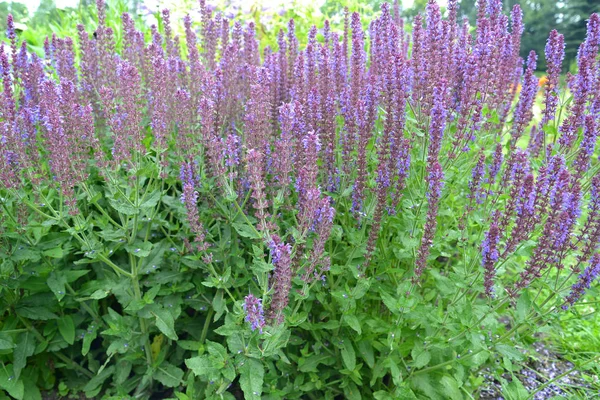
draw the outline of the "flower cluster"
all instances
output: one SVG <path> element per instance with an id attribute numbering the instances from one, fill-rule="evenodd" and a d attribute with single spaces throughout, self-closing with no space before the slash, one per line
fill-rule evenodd
<path id="1" fill-rule="evenodd" d="M 327 20 L 321 32 L 313 25 L 305 38 L 298 38 L 294 21 L 277 33 L 277 48 L 259 49 L 255 25 L 232 21 L 201 1 L 199 31 L 189 14 L 183 20 L 183 37 L 176 36 L 168 10 L 162 11 L 162 24 L 141 33 L 130 15 L 123 14 L 119 36 L 106 22 L 105 3 L 98 0 L 98 27 L 92 36 L 80 25 L 77 40 L 53 36 L 44 43 L 44 60 L 19 45 L 12 17 L 7 20 L 9 47 L 0 47 L 2 90 L 0 98 L 0 183 L 5 191 L 18 197 L 22 188 L 40 188 L 38 195 L 57 192 L 74 219 L 82 203 L 93 197 L 88 181 L 103 187 L 125 179 L 129 184 L 97 207 L 131 195 L 133 207 L 120 208 L 132 214 L 142 209 L 140 186 L 164 184 L 165 204 L 178 185 L 169 180 L 180 171 L 181 197 L 189 223 L 182 234 L 210 261 L 212 233 L 224 225 L 245 239 L 267 243 L 275 269 L 270 280 L 271 299 L 266 299 L 269 320 L 282 323 L 296 273 L 305 282 L 325 278 L 336 252 L 327 246 L 332 231 L 352 243 L 363 266 L 386 262 L 384 249 L 397 238 L 388 221 L 412 226 L 408 235 L 418 244 L 406 266 L 415 285 L 422 283 L 442 220 L 471 240 L 474 223 L 486 235 L 470 248 L 480 249 L 470 264 L 483 267 L 485 293 L 492 295 L 495 280 L 504 280 L 514 297 L 552 267 L 560 271 L 575 252 L 577 270 L 594 256 L 600 235 L 599 179 L 596 155 L 600 109 L 599 74 L 600 16 L 591 15 L 586 38 L 577 55 L 578 72 L 568 79 L 573 100 L 563 114 L 558 112 L 559 79 L 564 55 L 564 36 L 552 30 L 545 51 L 548 68 L 541 121 L 536 120 L 533 108 L 538 91 L 535 51 L 524 61 L 519 56 L 523 26 L 522 10 L 516 4 L 507 17 L 499 0 L 477 1 L 477 23 L 473 30 L 467 20 L 458 21 L 458 1 L 450 0 L 446 18 L 436 1 L 428 0 L 424 15 L 417 15 L 407 36 L 398 7 L 384 4 L 365 30 L 359 13 L 345 11 L 342 32 Z M 532 255 L 521 269 L 499 277 L 495 266 L 513 255 L 523 243 L 533 243 Z M 445 198 L 467 193 L 467 212 L 459 219 L 447 219 Z M 264 327 L 261 301 L 248 295 L 245 308 L 253 330 Z M 550 138 L 550 123 L 559 128 L 556 137 Z M 214 206 L 216 216 L 199 208 Z M 531 132 L 527 149 L 521 142 Z M 200 176 L 203 188 L 202 199 L 199 205 Z"/>
<path id="2" fill-rule="evenodd" d="M 261 299 L 257 298 L 252 294 L 245 297 L 243 308 L 246 313 L 245 320 L 251 324 L 251 330 L 259 330 L 260 334 L 265 326 L 264 312 Z"/>

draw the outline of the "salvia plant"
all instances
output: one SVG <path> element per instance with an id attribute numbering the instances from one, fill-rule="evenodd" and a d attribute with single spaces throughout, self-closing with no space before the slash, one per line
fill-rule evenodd
<path id="1" fill-rule="evenodd" d="M 107 23 L 103 0 L 97 0 L 98 24 L 94 33 L 79 25 L 77 38 L 48 37 L 42 58 L 18 40 L 9 15 L 6 47 L 0 47 L 1 96 L 0 101 L 0 291 L 0 398 L 35 399 L 45 390 L 105 399 L 151 398 L 196 399 L 357 399 L 462 398 L 478 392 L 483 368 L 491 369 L 510 398 L 521 398 L 524 389 L 512 374 L 521 370 L 525 337 L 575 308 L 600 274 L 600 165 L 595 148 L 600 125 L 600 16 L 589 17 L 586 40 L 578 49 L 578 72 L 559 86 L 565 43 L 562 34 L 551 31 L 545 52 L 549 71 L 541 87 L 535 73 L 538 55 L 519 58 L 522 17 L 518 4 L 505 16 L 500 0 L 479 0 L 477 26 L 458 20 L 457 0 L 450 0 L 445 17 L 434 0 L 406 28 L 396 5 L 384 5 L 365 30 L 359 14 L 348 11 L 338 32 L 328 22 L 299 39 L 293 20 L 276 35 L 277 48 L 259 48 L 254 25 L 230 20 L 200 0 L 200 23 L 183 18 L 184 36 L 175 36 L 168 9 L 162 12 L 161 28 L 141 33 L 131 15 L 123 14 L 120 27 Z"/>

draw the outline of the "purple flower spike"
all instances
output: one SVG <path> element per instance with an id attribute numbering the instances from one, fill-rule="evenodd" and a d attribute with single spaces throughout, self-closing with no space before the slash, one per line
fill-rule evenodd
<path id="1" fill-rule="evenodd" d="M 482 266 L 484 269 L 484 284 L 486 295 L 493 296 L 494 290 L 495 265 L 499 258 L 498 247 L 500 236 L 500 232 L 498 224 L 499 219 L 495 212 L 491 219 L 492 221 L 490 228 L 486 234 L 481 246 L 482 260 Z"/>
<path id="2" fill-rule="evenodd" d="M 251 324 L 251 328 L 253 331 L 258 330 L 261 334 L 265 324 L 264 313 L 262 304 L 262 300 L 258 298 L 251 294 L 245 297 L 245 301 L 243 305 L 243 308 L 246 313 L 245 320 Z"/>
<path id="3" fill-rule="evenodd" d="M 593 281 L 597 278 L 600 273 L 600 254 L 595 254 L 590 261 L 589 266 L 585 269 L 583 273 L 579 275 L 578 280 L 572 287 L 570 293 L 567 297 L 565 303 L 562 307 L 565 311 L 570 306 L 574 305 L 581 297 L 585 292 L 586 290 L 590 288 Z"/>
<path id="4" fill-rule="evenodd" d="M 278 323 L 283 323 L 284 319 L 283 312 L 289 301 L 289 293 L 291 288 L 292 272 L 291 245 L 283 242 L 277 235 L 273 235 L 269 247 L 271 251 L 271 255 L 272 261 L 275 267 L 273 273 L 272 279 L 273 295 L 269 317 Z"/>
<path id="5" fill-rule="evenodd" d="M 534 74 L 536 67 L 537 56 L 534 51 L 531 51 L 527 60 L 527 66 L 523 80 L 523 83 L 520 97 L 514 115 L 513 130 L 512 135 L 514 144 L 520 138 L 533 116 L 532 109 L 538 87 L 538 79 Z"/>

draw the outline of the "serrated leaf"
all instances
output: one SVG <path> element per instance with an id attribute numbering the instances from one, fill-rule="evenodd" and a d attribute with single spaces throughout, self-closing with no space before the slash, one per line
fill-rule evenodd
<path id="1" fill-rule="evenodd" d="M 347 324 L 360 335 L 362 331 L 360 323 L 358 319 L 355 315 L 348 314 L 343 317 L 345 323 Z"/>
<path id="2" fill-rule="evenodd" d="M 144 265 L 141 270 L 153 270 L 161 266 L 164 258 L 164 254 L 167 248 L 169 247 L 167 241 L 162 241 L 153 247 L 150 253 L 144 261 Z"/>
<path id="3" fill-rule="evenodd" d="M 529 398 L 529 394 L 527 390 L 519 380 L 513 376 L 512 382 L 508 382 L 505 378 L 500 378 L 501 385 L 502 389 L 502 394 L 506 400 L 524 400 Z"/>
<path id="4" fill-rule="evenodd" d="M 214 369 L 209 359 L 205 356 L 199 356 L 184 360 L 186 365 L 196 376 L 202 377 L 206 376 L 211 373 Z"/>
<path id="5" fill-rule="evenodd" d="M 54 271 L 49 274 L 47 281 L 47 284 L 58 300 L 59 302 L 64 298 L 65 294 L 65 286 L 67 282 L 67 277 L 62 273 Z"/>
<path id="6" fill-rule="evenodd" d="M 237 223 L 233 223 L 233 226 L 236 231 L 240 236 L 252 239 L 260 239 L 261 237 L 256 231 L 256 230 L 246 224 Z"/>
<path id="7" fill-rule="evenodd" d="M 394 314 L 398 313 L 399 311 L 399 304 L 397 299 L 386 292 L 380 289 L 379 293 L 382 300 L 386 307 Z"/>
<path id="8" fill-rule="evenodd" d="M 25 318 L 35 320 L 47 320 L 59 318 L 56 314 L 52 312 L 45 307 L 37 306 L 31 307 L 25 306 L 23 307 L 17 307 L 16 310 L 17 314 Z"/>
<path id="9" fill-rule="evenodd" d="M 528 314 L 531 306 L 531 301 L 530 299 L 527 291 L 524 291 L 524 292 L 519 298 L 517 302 L 516 308 L 517 314 L 517 322 L 521 322 L 524 321 Z"/>
<path id="10" fill-rule="evenodd" d="M 504 344 L 497 344 L 495 347 L 498 352 L 499 353 L 504 356 L 511 360 L 519 360 L 523 359 L 523 354 L 513 346 L 508 345 Z"/>
<path id="11" fill-rule="evenodd" d="M 129 360 L 121 359 L 117 364 L 115 375 L 115 382 L 117 385 L 121 385 L 127 381 L 131 372 L 132 368 L 132 364 Z"/>
<path id="12" fill-rule="evenodd" d="M 165 365 L 161 365 L 154 374 L 153 378 L 157 380 L 165 386 L 168 387 L 174 387 L 179 386 L 183 377 L 184 371 L 177 367 L 171 364 L 167 364 Z"/>
<path id="13" fill-rule="evenodd" d="M 345 398 L 349 400 L 362 400 L 362 397 L 360 391 L 354 383 L 350 382 L 344 387 L 344 390 Z"/>
<path id="14" fill-rule="evenodd" d="M 373 368 L 375 363 L 375 360 L 373 347 L 369 341 L 365 340 L 362 341 L 358 343 L 358 347 L 359 353 L 365 361 L 369 367 L 369 368 Z"/>
<path id="15" fill-rule="evenodd" d="M 103 370 L 98 374 L 89 380 L 87 384 L 84 386 L 83 390 L 87 393 L 93 392 L 97 390 L 113 373 L 116 367 L 113 366 L 109 366 Z"/>
<path id="16" fill-rule="evenodd" d="M 73 345 L 75 338 L 75 327 L 73 319 L 70 315 L 65 315 L 57 320 L 58 329 L 61 335 L 65 340 L 68 344 Z"/>
<path id="17" fill-rule="evenodd" d="M 427 365 L 431 359 L 431 354 L 427 351 L 422 351 L 418 354 L 417 354 L 413 361 L 413 364 L 412 364 L 414 368 L 421 368 Z"/>
<path id="18" fill-rule="evenodd" d="M 247 357 L 244 363 L 239 369 L 240 376 L 239 380 L 241 389 L 244 393 L 245 400 L 259 400 L 261 399 L 264 376 L 264 366 L 260 361 Z"/>
<path id="19" fill-rule="evenodd" d="M 13 353 L 13 360 L 14 378 L 15 380 L 19 379 L 21 371 L 26 366 L 28 357 L 32 356 L 35 350 L 35 340 L 33 334 L 29 332 L 23 332 L 20 336 Z"/>
<path id="20" fill-rule="evenodd" d="M 63 257 L 64 255 L 63 249 L 59 247 L 57 247 L 55 248 L 43 251 L 42 254 L 48 257 L 52 258 L 56 258 L 58 259 Z"/>
<path id="21" fill-rule="evenodd" d="M 201 344 L 199 341 L 183 340 L 178 340 L 177 343 L 178 346 L 185 350 L 196 351 L 200 350 Z"/>
<path id="22" fill-rule="evenodd" d="M 152 243 L 146 242 L 137 241 L 124 247 L 127 251 L 127 252 L 137 257 L 142 258 L 148 257 L 152 249 Z"/>
<path id="23" fill-rule="evenodd" d="M 370 280 L 365 278 L 364 279 L 360 279 L 357 283 L 352 292 L 352 298 L 355 299 L 359 299 L 363 297 L 367 292 L 370 286 Z"/>
<path id="24" fill-rule="evenodd" d="M 462 400 L 463 398 L 458 384 L 455 379 L 451 377 L 446 375 L 447 376 L 443 376 L 440 382 L 444 387 L 445 391 L 444 392 L 449 399 L 456 400 Z"/>
<path id="25" fill-rule="evenodd" d="M 215 296 L 214 296 L 212 304 L 215 311 L 215 315 L 213 321 L 215 321 L 219 320 L 225 311 L 226 307 L 223 290 L 219 289 L 221 290 L 218 290 Z"/>
<path id="26" fill-rule="evenodd" d="M 91 344 L 93 341 L 97 336 L 97 332 L 95 328 L 90 327 L 84 334 L 82 342 L 82 356 L 86 356 L 90 349 Z"/>
<path id="27" fill-rule="evenodd" d="M 389 393 L 382 390 L 378 391 L 373 393 L 373 398 L 376 400 L 395 400 L 395 398 Z"/>
<path id="28" fill-rule="evenodd" d="M 341 352 L 342 360 L 344 365 L 348 370 L 353 371 L 356 366 L 356 355 L 352 343 L 349 339 L 345 339 L 343 345 L 342 343 Z"/>
<path id="29" fill-rule="evenodd" d="M 121 214 L 131 216 L 138 214 L 139 210 L 140 209 L 137 209 L 127 202 L 123 200 L 119 199 L 114 199 L 110 198 L 108 199 L 110 204 L 115 210 Z"/>
<path id="30" fill-rule="evenodd" d="M 99 300 L 107 297 L 110 292 L 102 289 L 99 289 L 95 291 L 90 295 L 90 299 L 92 299 Z"/>
<path id="31" fill-rule="evenodd" d="M 15 379 L 14 369 L 12 364 L 8 364 L 0 368 L 0 388 L 4 389 L 8 394 L 16 399 L 20 400 L 24 400 L 24 382 L 20 379 Z"/>
<path id="32" fill-rule="evenodd" d="M 174 340 L 178 340 L 178 337 L 175 331 L 174 326 L 174 321 L 173 317 L 169 311 L 164 309 L 156 309 L 152 314 L 156 317 L 155 322 L 158 329 L 166 336 L 170 339 Z"/>
<path id="33" fill-rule="evenodd" d="M 307 358 L 301 359 L 302 363 L 299 363 L 298 369 L 302 372 L 318 372 L 317 366 L 322 363 L 329 365 L 332 363 L 332 357 L 327 354 L 312 354 Z"/>
<path id="34" fill-rule="evenodd" d="M 9 350 L 15 348 L 16 346 L 13 342 L 9 335 L 5 337 L 7 338 L 0 338 L 0 350 Z"/>
<path id="35" fill-rule="evenodd" d="M 161 191 L 157 190 L 153 192 L 147 197 L 144 200 L 140 205 L 140 208 L 146 209 L 150 208 L 154 208 L 160 199 L 161 195 Z"/>

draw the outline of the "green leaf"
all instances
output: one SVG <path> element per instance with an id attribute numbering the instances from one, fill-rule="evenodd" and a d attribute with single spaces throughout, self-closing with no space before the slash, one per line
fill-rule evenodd
<path id="1" fill-rule="evenodd" d="M 251 358 L 247 358 L 243 364 L 239 369 L 240 377 L 239 381 L 246 400 L 261 400 L 262 389 L 264 378 L 264 365 L 259 361 Z"/>
<path id="2" fill-rule="evenodd" d="M 373 398 L 376 400 L 394 400 L 395 398 L 389 393 L 382 390 L 378 391 L 373 393 Z"/>
<path id="3" fill-rule="evenodd" d="M 54 271 L 49 274 L 47 281 L 47 284 L 58 300 L 59 302 L 64 298 L 65 294 L 65 286 L 67 282 L 67 277 L 61 272 Z"/>
<path id="4" fill-rule="evenodd" d="M 35 350 L 35 340 L 33 334 L 29 332 L 23 332 L 20 336 L 13 353 L 13 358 L 14 378 L 15 380 L 19 379 L 22 369 L 26 366 L 28 357 L 32 356 Z"/>
<path id="5" fill-rule="evenodd" d="M 370 342 L 371 341 L 365 340 L 364 340 L 358 343 L 358 349 L 359 353 L 365 361 L 369 367 L 369 368 L 373 368 L 375 363 L 375 360 L 373 347 Z"/>
<path id="6" fill-rule="evenodd" d="M 365 278 L 366 279 L 360 279 L 357 283 L 352 292 L 352 298 L 355 299 L 359 299 L 363 297 L 367 292 L 370 286 L 370 280 Z"/>
<path id="7" fill-rule="evenodd" d="M 109 295 L 110 291 L 108 291 L 101 289 L 99 289 L 95 291 L 90 295 L 90 299 L 99 300 L 105 298 Z"/>
<path id="8" fill-rule="evenodd" d="M 73 345 L 75 338 L 75 327 L 73 319 L 70 315 L 66 315 L 57 320 L 58 328 L 61 335 L 65 340 L 68 344 Z"/>
<path id="9" fill-rule="evenodd" d="M 7 338 L 0 338 L 0 350 L 9 350 L 15 348 L 16 346 L 13 342 L 9 335 L 5 337 Z"/>
<path id="10" fill-rule="evenodd" d="M 178 340 L 177 342 L 177 346 L 178 346 L 185 350 L 195 351 L 199 350 L 202 344 L 198 341 L 184 340 Z"/>
<path id="11" fill-rule="evenodd" d="M 495 347 L 498 352 L 499 353 L 504 356 L 511 360 L 519 360 L 523 359 L 523 354 L 513 346 L 508 345 L 504 344 L 497 344 Z"/>
<path id="12" fill-rule="evenodd" d="M 206 340 L 207 349 L 208 353 L 212 356 L 217 360 L 224 363 L 227 359 L 228 355 L 227 351 L 225 347 L 219 343 Z"/>
<path id="13" fill-rule="evenodd" d="M 112 375 L 115 369 L 114 365 L 103 370 L 91 379 L 89 381 L 84 387 L 83 389 L 88 397 L 92 393 L 96 392 L 97 390 L 101 388 L 102 384 Z"/>
<path id="14" fill-rule="evenodd" d="M 179 368 L 175 366 L 170 364 L 161 365 L 154 374 L 153 378 L 157 380 L 165 386 L 168 387 L 174 387 L 179 386 L 183 377 L 184 371 Z"/>
<path id="15" fill-rule="evenodd" d="M 277 350 L 286 346 L 289 340 L 290 336 L 290 330 L 285 328 L 285 324 L 281 324 L 273 330 L 269 330 L 265 336 L 267 336 L 263 344 L 263 352 L 265 357 L 269 357 L 277 352 Z"/>
<path id="16" fill-rule="evenodd" d="M 380 295 L 381 299 L 387 308 L 394 314 L 398 313 L 400 308 L 399 304 L 397 299 L 386 292 L 382 290 L 379 290 Z"/>
<path id="17" fill-rule="evenodd" d="M 40 256 L 39 251 L 27 248 L 22 248 L 24 249 L 19 249 L 14 252 L 10 258 L 14 261 L 32 261 L 34 262 L 40 260 Z"/>
<path id="18" fill-rule="evenodd" d="M 148 196 L 144 200 L 140 205 L 140 208 L 144 209 L 153 208 L 155 207 L 160 199 L 161 195 L 161 191 L 157 190 L 153 192 Z"/>
<path id="19" fill-rule="evenodd" d="M 97 337 L 97 333 L 96 329 L 91 327 L 89 328 L 88 328 L 87 332 L 84 333 L 82 345 L 82 356 L 86 356 L 90 349 L 91 344 L 96 337 Z"/>
<path id="20" fill-rule="evenodd" d="M 351 371 L 355 370 L 356 364 L 356 356 L 355 351 L 350 340 L 346 338 L 343 343 L 341 349 L 341 354 L 343 363 L 346 368 Z"/>
<path id="21" fill-rule="evenodd" d="M 23 399 L 26 400 L 42 400 L 41 392 L 40 392 L 39 388 L 35 385 L 30 384 L 28 383 L 33 381 L 30 379 L 34 377 L 29 377 L 29 380 L 25 378 L 21 380 L 27 382 L 28 384 L 24 386 L 24 390 Z"/>
<path id="22" fill-rule="evenodd" d="M 15 375 L 12 363 L 4 366 L 0 367 L 0 388 L 4 389 L 8 394 L 16 399 L 20 400 L 24 400 L 24 382 L 20 379 L 15 379 Z"/>
<path id="23" fill-rule="evenodd" d="M 162 241 L 153 247 L 150 253 L 144 261 L 144 266 L 140 269 L 145 270 L 153 270 L 161 266 L 164 258 L 164 254 L 167 248 L 169 247 L 167 241 Z"/>
<path id="24" fill-rule="evenodd" d="M 451 377 L 446 375 L 439 381 L 444 387 L 446 396 L 453 400 L 462 400 L 463 398 L 462 394 L 461 394 L 459 386 L 455 379 Z"/>
<path id="25" fill-rule="evenodd" d="M 363 332 L 362 331 L 360 323 L 358 319 L 355 315 L 347 314 L 348 315 L 344 315 L 343 319 L 345 323 L 358 333 L 359 335 Z"/>
<path id="26" fill-rule="evenodd" d="M 59 247 L 57 247 L 55 248 L 43 251 L 42 254 L 51 258 L 56 258 L 58 259 L 63 257 L 64 255 L 63 249 Z"/>
<path id="27" fill-rule="evenodd" d="M 517 322 L 521 322 L 524 321 L 528 314 L 531 306 L 531 301 L 530 299 L 527 291 L 524 291 L 524 292 L 519 298 L 517 302 L 516 308 L 517 314 Z"/>
<path id="28" fill-rule="evenodd" d="M 196 376 L 204 377 L 208 375 L 214 371 L 214 369 L 209 359 L 205 356 L 199 356 L 184 360 L 186 365 Z"/>
<path id="29" fill-rule="evenodd" d="M 350 382 L 344 387 L 344 393 L 346 397 L 346 399 L 351 400 L 361 400 L 362 398 L 360 391 L 354 383 Z"/>
<path id="30" fill-rule="evenodd" d="M 148 257 L 152 249 L 152 243 L 148 242 L 144 242 L 137 240 L 132 244 L 128 244 L 125 248 L 127 252 L 137 257 L 142 258 Z"/>
<path id="31" fill-rule="evenodd" d="M 226 307 L 226 304 L 224 298 L 224 291 L 220 289 L 221 290 L 218 290 L 215 296 L 214 296 L 212 304 L 215 311 L 215 315 L 213 321 L 216 321 L 221 318 L 221 317 L 225 311 Z"/>
<path id="32" fill-rule="evenodd" d="M 121 214 L 131 216 L 138 214 L 139 210 L 127 202 L 123 200 L 119 199 L 114 199 L 110 198 L 108 199 L 110 204 L 115 210 Z"/>
<path id="33" fill-rule="evenodd" d="M 59 317 L 45 307 L 37 306 L 28 307 L 27 305 L 23 307 L 17 307 L 16 310 L 17 314 L 25 318 L 35 320 L 46 320 L 55 319 Z"/>
<path id="34" fill-rule="evenodd" d="M 127 381 L 131 372 L 132 368 L 132 363 L 125 359 L 121 359 L 117 364 L 115 375 L 115 382 L 117 385 L 121 385 Z"/>
<path id="35" fill-rule="evenodd" d="M 427 365 L 431 359 L 431 354 L 427 351 L 422 351 L 414 357 L 413 364 L 413 368 L 421 368 Z"/>
<path id="36" fill-rule="evenodd" d="M 513 376 L 512 382 L 508 382 L 505 378 L 500 378 L 501 385 L 502 389 L 502 393 L 506 400 L 524 400 L 529 398 L 529 394 L 527 390 L 518 379 Z"/>
<path id="37" fill-rule="evenodd" d="M 246 224 L 238 223 L 233 223 L 233 226 L 236 231 L 240 236 L 253 239 L 260 239 L 261 237 L 256 231 L 256 230 Z"/>
<path id="38" fill-rule="evenodd" d="M 175 331 L 174 326 L 174 321 L 173 317 L 169 311 L 164 309 L 156 309 L 153 313 L 156 319 L 155 322 L 158 329 L 166 336 L 170 339 L 174 340 L 178 340 L 178 337 Z"/>
<path id="39" fill-rule="evenodd" d="M 322 363 L 328 365 L 332 365 L 333 361 L 331 356 L 327 354 L 313 354 L 306 358 L 301 358 L 300 360 L 298 369 L 302 372 L 313 372 L 318 373 L 318 368 L 317 370 L 318 365 Z"/>

